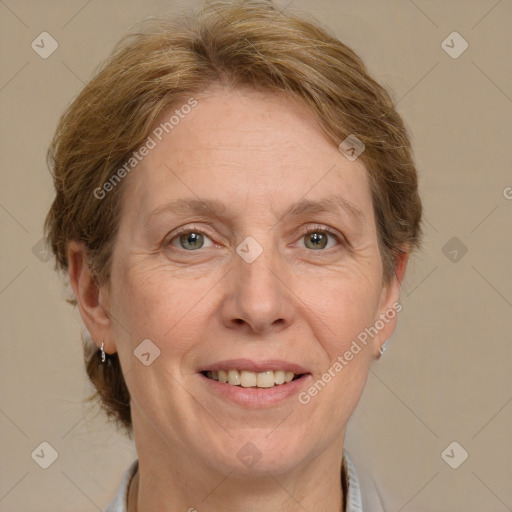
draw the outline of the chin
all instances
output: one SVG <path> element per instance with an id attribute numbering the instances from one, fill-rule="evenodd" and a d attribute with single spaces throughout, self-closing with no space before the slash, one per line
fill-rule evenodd
<path id="1" fill-rule="evenodd" d="M 270 473 L 274 475 L 287 473 L 306 463 L 306 459 L 312 457 L 302 439 L 297 442 L 291 442 L 290 437 L 285 435 L 280 436 L 270 433 L 272 429 L 259 431 L 253 435 L 246 433 L 235 436 L 232 442 L 221 447 L 220 453 L 211 453 L 206 457 L 210 465 L 215 460 L 214 469 L 223 473 L 244 478 L 252 478 L 260 476 L 266 476 Z M 311 452 L 315 451 L 312 446 Z"/>

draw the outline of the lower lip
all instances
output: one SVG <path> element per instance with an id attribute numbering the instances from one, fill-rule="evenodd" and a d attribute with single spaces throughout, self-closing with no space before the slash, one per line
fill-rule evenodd
<path id="1" fill-rule="evenodd" d="M 215 380 L 209 378 L 200 373 L 200 376 L 212 392 L 226 398 L 239 405 L 250 408 L 259 408 L 268 407 L 279 403 L 288 398 L 299 393 L 300 390 L 308 386 L 309 382 L 312 377 L 311 374 L 304 374 L 301 378 L 279 385 L 275 385 L 269 388 L 245 387 L 232 385 L 225 383 L 221 383 Z"/>

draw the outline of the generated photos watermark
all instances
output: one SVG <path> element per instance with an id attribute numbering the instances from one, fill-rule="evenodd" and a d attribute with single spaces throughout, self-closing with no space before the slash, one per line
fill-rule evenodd
<path id="1" fill-rule="evenodd" d="M 298 400 L 301 404 L 305 405 L 309 403 L 313 397 L 317 396 L 326 386 L 334 378 L 342 371 L 357 354 L 361 352 L 362 346 L 366 346 L 369 340 L 374 338 L 382 329 L 402 311 L 403 307 L 400 302 L 395 302 L 392 306 L 383 313 L 380 314 L 380 318 L 371 326 L 366 328 L 358 334 L 357 339 L 353 340 L 351 346 L 343 354 L 338 356 L 334 362 L 324 374 L 306 391 L 299 393 Z"/>
<path id="2" fill-rule="evenodd" d="M 140 162 L 156 147 L 158 143 L 162 141 L 164 135 L 169 133 L 179 124 L 180 120 L 184 119 L 198 103 L 196 99 L 190 98 L 187 102 L 178 109 L 177 108 L 167 121 L 163 122 L 157 127 L 152 132 L 146 139 L 144 143 L 135 151 L 132 154 L 122 166 L 100 187 L 95 188 L 93 194 L 96 199 L 101 200 L 119 184 L 131 171 Z"/>

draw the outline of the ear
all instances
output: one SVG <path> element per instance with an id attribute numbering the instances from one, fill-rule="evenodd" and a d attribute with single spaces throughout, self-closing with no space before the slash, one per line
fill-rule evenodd
<path id="1" fill-rule="evenodd" d="M 111 316 L 108 309 L 108 292 L 106 287 L 99 285 L 89 266 L 87 259 L 87 251 L 84 245 L 73 241 L 68 245 L 68 258 L 70 283 L 76 297 L 81 316 L 89 333 L 99 349 L 104 341 L 104 351 L 109 354 L 116 352 L 116 349 L 112 334 L 112 325 Z"/>
<path id="2" fill-rule="evenodd" d="M 398 314 L 402 310 L 402 306 L 399 302 L 400 292 L 401 285 L 404 277 L 410 253 L 406 252 L 400 252 L 395 259 L 395 274 L 386 285 L 383 286 L 379 307 L 379 316 L 376 320 L 376 327 L 379 327 L 378 332 L 373 340 L 373 354 L 375 358 L 379 358 L 381 354 L 379 350 L 392 335 L 396 326 Z"/>

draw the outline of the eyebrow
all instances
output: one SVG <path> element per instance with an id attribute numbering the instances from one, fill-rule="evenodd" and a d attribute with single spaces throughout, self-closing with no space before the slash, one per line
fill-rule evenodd
<path id="1" fill-rule="evenodd" d="M 293 205 L 283 212 L 282 218 L 289 215 L 296 216 L 307 213 L 338 212 L 343 209 L 359 223 L 363 223 L 364 217 L 363 212 L 352 203 L 340 195 L 332 194 L 325 198 L 317 201 L 304 199 Z"/>
<path id="2" fill-rule="evenodd" d="M 281 215 L 281 220 L 287 216 L 297 216 L 310 213 L 335 212 L 346 211 L 359 225 L 363 222 L 365 217 L 362 211 L 341 195 L 332 194 L 320 200 L 311 200 L 303 199 L 287 208 Z M 169 212 L 177 214 L 184 214 L 197 213 L 220 218 L 226 217 L 226 205 L 218 200 L 192 197 L 190 198 L 182 198 L 174 200 L 153 210 L 148 216 L 148 220 L 164 212 Z M 240 218 L 237 214 L 236 218 Z"/>

